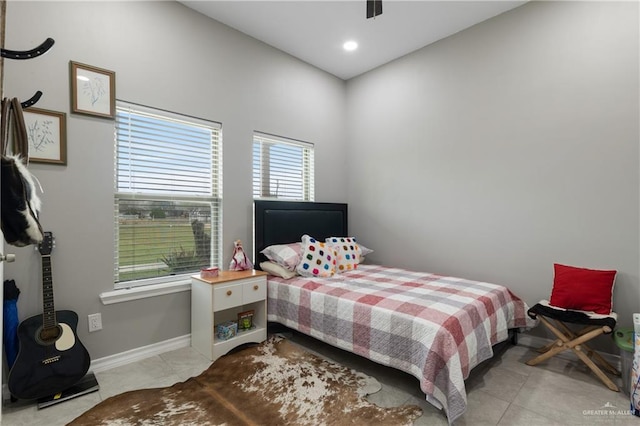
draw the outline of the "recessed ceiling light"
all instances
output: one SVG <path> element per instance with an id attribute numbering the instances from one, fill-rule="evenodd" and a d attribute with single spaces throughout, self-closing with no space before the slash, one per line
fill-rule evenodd
<path id="1" fill-rule="evenodd" d="M 348 41 L 343 44 L 343 48 L 347 51 L 353 51 L 357 49 L 358 47 L 358 43 L 354 41 Z"/>

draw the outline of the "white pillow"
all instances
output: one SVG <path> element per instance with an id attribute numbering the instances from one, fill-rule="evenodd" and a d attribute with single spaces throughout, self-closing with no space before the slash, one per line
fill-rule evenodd
<path id="1" fill-rule="evenodd" d="M 298 242 L 286 244 L 272 245 L 267 247 L 261 251 L 268 259 L 291 271 L 295 271 L 296 267 L 300 261 L 302 253 L 302 244 Z"/>
<path id="2" fill-rule="evenodd" d="M 317 277 L 330 277 L 334 275 L 336 271 L 336 254 L 333 248 L 328 244 L 316 240 L 308 235 L 304 235 L 302 238 L 303 253 L 299 264 L 297 265 L 296 270 L 301 276 L 308 277 L 316 276 Z"/>
<path id="3" fill-rule="evenodd" d="M 361 252 L 361 257 L 363 257 L 373 252 L 375 250 L 370 249 L 366 247 L 361 244 L 358 244 L 360 248 Z"/>
<path id="4" fill-rule="evenodd" d="M 361 250 L 356 241 L 355 237 L 329 237 L 324 241 L 336 250 L 337 257 L 336 272 L 340 273 L 346 271 L 355 270 L 360 262 Z"/>
<path id="5" fill-rule="evenodd" d="M 265 261 L 260 263 L 260 268 L 264 271 L 272 275 L 285 279 L 289 279 L 295 277 L 298 273 L 288 270 L 274 262 L 269 261 Z"/>

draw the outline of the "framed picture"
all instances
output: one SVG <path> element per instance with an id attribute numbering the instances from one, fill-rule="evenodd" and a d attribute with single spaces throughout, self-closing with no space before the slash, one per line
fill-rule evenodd
<path id="1" fill-rule="evenodd" d="M 71 80 L 71 112 L 78 113 L 108 118 L 115 118 L 115 72 L 72 61 L 70 62 Z"/>
<path id="2" fill-rule="evenodd" d="M 29 145 L 29 161 L 36 163 L 48 163 L 66 165 L 67 161 L 66 134 L 66 113 L 30 107 L 23 111 L 25 125 L 26 127 Z"/>

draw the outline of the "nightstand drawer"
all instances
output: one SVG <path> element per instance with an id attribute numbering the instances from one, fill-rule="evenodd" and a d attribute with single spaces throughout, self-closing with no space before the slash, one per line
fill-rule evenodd
<path id="1" fill-rule="evenodd" d="M 213 290 L 213 312 L 218 311 L 241 305 L 243 304 L 243 284 L 234 284 L 230 285 L 215 286 Z"/>
<path id="2" fill-rule="evenodd" d="M 260 301 L 266 299 L 266 279 L 263 277 L 255 279 L 243 283 L 243 296 L 242 300 L 244 304 Z"/>

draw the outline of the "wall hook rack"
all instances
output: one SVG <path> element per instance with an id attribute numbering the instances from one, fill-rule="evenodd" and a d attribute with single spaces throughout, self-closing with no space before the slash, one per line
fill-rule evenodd
<path id="1" fill-rule="evenodd" d="M 42 92 L 38 90 L 31 98 L 25 101 L 21 102 L 21 105 L 22 109 L 25 109 L 32 106 L 38 102 L 41 97 L 43 93 Z"/>
<path id="2" fill-rule="evenodd" d="M 54 39 L 48 37 L 42 44 L 33 49 L 24 51 L 18 51 L 6 49 L 0 49 L 0 56 L 4 58 L 23 60 L 30 59 L 40 56 L 47 52 L 55 43 Z"/>

